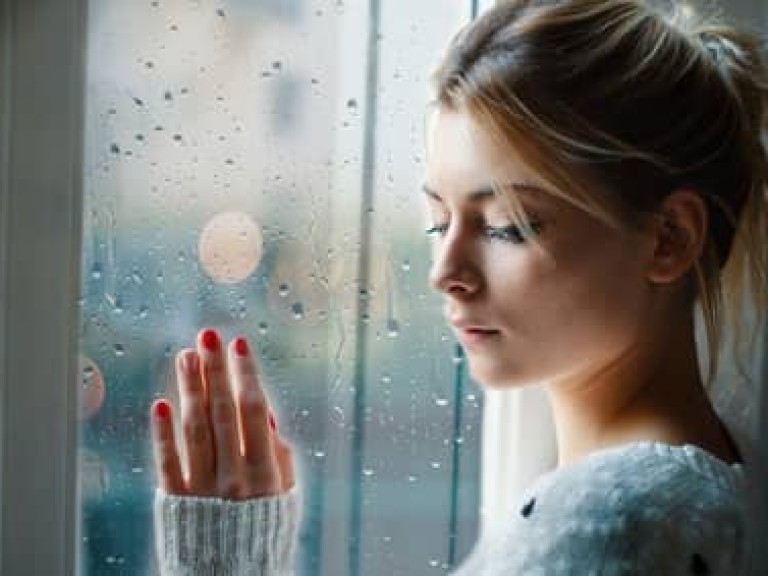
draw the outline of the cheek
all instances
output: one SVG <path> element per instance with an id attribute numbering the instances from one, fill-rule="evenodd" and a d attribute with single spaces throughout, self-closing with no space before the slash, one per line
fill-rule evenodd
<path id="1" fill-rule="evenodd" d="M 504 282 L 497 284 L 499 311 L 509 332 L 509 363 L 515 362 L 515 370 L 534 379 L 545 375 L 540 372 L 547 370 L 562 371 L 586 362 L 604 362 L 625 350 L 634 340 L 642 313 L 642 279 L 637 268 L 616 250 L 599 250 L 590 246 L 583 251 L 560 254 L 556 265 L 541 259 L 532 258 L 518 262 L 516 269 L 507 271 Z"/>

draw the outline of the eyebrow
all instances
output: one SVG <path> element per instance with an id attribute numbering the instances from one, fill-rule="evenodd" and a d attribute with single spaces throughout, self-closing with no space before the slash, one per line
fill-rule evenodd
<path id="1" fill-rule="evenodd" d="M 511 182 L 501 186 L 502 189 L 509 189 L 526 194 L 535 195 L 545 194 L 546 190 L 533 184 L 517 182 Z M 491 186 L 472 191 L 468 195 L 468 200 L 473 203 L 480 203 L 496 195 L 496 191 Z M 443 201 L 441 197 L 437 191 L 424 184 L 421 189 L 427 196 L 439 202 Z"/>

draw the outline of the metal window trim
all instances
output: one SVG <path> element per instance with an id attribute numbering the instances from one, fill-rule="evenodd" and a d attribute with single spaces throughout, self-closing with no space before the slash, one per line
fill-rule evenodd
<path id="1" fill-rule="evenodd" d="M 70 575 L 77 572 L 79 515 L 77 500 L 77 367 L 82 201 L 82 157 L 86 20 L 86 0 L 2 0 L 0 11 L 2 35 L 0 61 L 3 89 L 0 93 L 0 167 L 0 219 L 0 429 L 0 573 L 7 575 Z"/>

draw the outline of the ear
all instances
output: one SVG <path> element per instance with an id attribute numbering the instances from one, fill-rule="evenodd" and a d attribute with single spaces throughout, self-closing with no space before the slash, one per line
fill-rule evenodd
<path id="1" fill-rule="evenodd" d="M 660 284 L 672 283 L 687 274 L 701 255 L 706 237 L 707 227 L 707 208 L 701 196 L 693 191 L 682 189 L 672 193 L 664 199 L 655 216 L 653 227 L 655 246 L 647 275 L 649 281 Z"/>

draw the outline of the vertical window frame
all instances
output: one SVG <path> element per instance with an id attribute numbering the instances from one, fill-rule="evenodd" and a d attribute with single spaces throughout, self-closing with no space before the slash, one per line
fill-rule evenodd
<path id="1" fill-rule="evenodd" d="M 77 405 L 78 297 L 80 290 L 83 114 L 85 91 L 86 0 L 1 0 L 0 5 L 0 76 L 3 86 L 0 99 L 0 369 L 0 574 L 71 575 L 77 571 L 79 514 L 77 506 Z"/>

